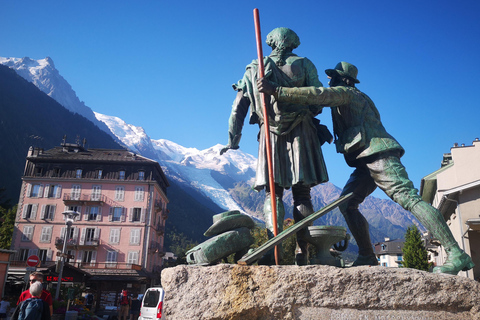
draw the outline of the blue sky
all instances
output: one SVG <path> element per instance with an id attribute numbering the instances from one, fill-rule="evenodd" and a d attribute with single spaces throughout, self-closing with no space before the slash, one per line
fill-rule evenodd
<path id="1" fill-rule="evenodd" d="M 235 94 L 230 85 L 242 77 L 246 65 L 256 58 L 253 9 L 259 7 L 263 40 L 275 27 L 289 27 L 299 35 L 302 44 L 295 51 L 298 55 L 308 57 L 317 67 L 321 81 L 327 86 L 328 81 L 323 71 L 341 61 L 351 62 L 359 68 L 359 89 L 368 94 L 376 104 L 386 129 L 407 149 L 402 161 L 415 185 L 419 188 L 421 178 L 439 168 L 444 153 L 448 153 L 455 142 L 469 144 L 479 135 L 480 105 L 477 98 L 476 82 L 480 74 L 479 54 L 480 50 L 480 4 L 479 0 L 439 1 L 222 1 L 22 1 L 0 0 L 0 56 L 39 59 L 51 57 L 60 73 L 72 86 L 81 100 L 94 111 L 120 117 L 128 123 L 143 127 L 152 139 L 168 139 L 184 146 L 202 149 L 227 142 L 228 119 Z M 335 153 L 334 145 L 326 145 L 323 149 L 331 181 L 339 187 L 343 186 L 352 170 L 344 164 L 343 156 Z M 240 149 L 252 154 L 257 155 L 256 127 L 246 123 Z M 326 109 L 319 117 L 324 124 L 331 126 L 330 111 Z M 264 44 L 264 55 L 270 54 L 270 48 Z"/>

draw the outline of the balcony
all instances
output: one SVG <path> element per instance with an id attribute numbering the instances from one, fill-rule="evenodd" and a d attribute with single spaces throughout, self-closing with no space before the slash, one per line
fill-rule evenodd
<path id="1" fill-rule="evenodd" d="M 165 227 L 159 224 L 157 224 L 154 229 L 155 229 L 155 230 L 157 234 L 157 235 L 161 236 L 164 235 L 165 229 Z"/>
<path id="2" fill-rule="evenodd" d="M 91 247 L 95 248 L 99 246 L 100 244 L 100 240 L 98 239 L 87 239 L 83 241 L 81 241 L 79 242 L 78 247 Z"/>
<path id="3" fill-rule="evenodd" d="M 60 237 L 56 237 L 55 242 L 55 246 L 58 248 L 62 249 L 63 247 L 64 239 Z M 78 243 L 79 242 L 75 239 L 68 239 L 67 242 L 67 248 L 75 247 Z"/>
<path id="4" fill-rule="evenodd" d="M 65 193 L 63 197 L 63 200 L 66 205 L 88 205 L 86 204 L 95 205 L 102 205 L 107 202 L 108 198 L 104 195 L 98 194 L 91 193 L 93 194 L 71 194 Z"/>
<path id="5" fill-rule="evenodd" d="M 160 200 L 155 200 L 154 204 L 154 208 L 156 212 L 160 212 L 162 210 L 163 206 L 163 202 Z"/>
<path id="6" fill-rule="evenodd" d="M 142 268 L 141 266 L 137 264 L 127 263 L 122 263 L 111 261 L 113 262 L 81 262 L 71 263 L 69 264 L 73 266 L 82 269 L 107 269 L 128 270 L 141 270 Z"/>

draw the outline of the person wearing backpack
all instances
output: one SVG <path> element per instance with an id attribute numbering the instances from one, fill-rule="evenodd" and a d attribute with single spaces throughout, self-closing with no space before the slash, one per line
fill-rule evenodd
<path id="1" fill-rule="evenodd" d="M 48 291 L 43 289 L 41 293 L 41 299 L 45 301 L 49 306 L 51 316 L 53 313 L 53 301 L 51 293 Z M 30 274 L 30 285 L 34 284 L 34 283 L 38 282 L 42 284 L 43 282 L 43 274 L 40 272 L 34 272 Z M 17 306 L 23 301 L 27 300 L 27 299 L 32 297 L 29 290 L 25 290 L 27 291 L 22 292 L 17 302 Z"/>
<path id="2" fill-rule="evenodd" d="M 128 296 L 127 290 L 122 290 L 121 297 L 120 295 L 119 305 L 117 306 L 118 314 L 118 320 L 129 320 L 129 318 L 130 298 Z"/>
<path id="3" fill-rule="evenodd" d="M 42 292 L 43 286 L 41 282 L 34 282 L 30 287 L 29 292 L 31 297 L 23 301 L 18 305 L 13 314 L 11 320 L 51 320 L 51 317 L 48 303 L 41 299 Z"/>

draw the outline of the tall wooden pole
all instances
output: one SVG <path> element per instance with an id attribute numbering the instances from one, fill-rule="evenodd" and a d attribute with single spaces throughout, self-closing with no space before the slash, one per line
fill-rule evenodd
<path id="1" fill-rule="evenodd" d="M 265 143 L 267 155 L 267 161 L 269 184 L 271 198 L 272 220 L 274 236 L 277 236 L 278 232 L 277 221 L 277 212 L 274 177 L 273 171 L 272 150 L 268 117 L 268 112 L 267 108 L 268 104 L 264 93 L 261 93 L 263 116 L 265 139 Z M 256 7 L 253 12 L 254 16 L 256 39 L 259 70 L 258 71 L 258 77 L 263 78 L 265 73 L 264 69 L 263 54 L 261 38 L 260 20 L 259 15 L 259 11 Z M 279 260 L 278 247 L 276 245 L 274 250 L 275 254 L 275 262 L 278 266 Z"/>

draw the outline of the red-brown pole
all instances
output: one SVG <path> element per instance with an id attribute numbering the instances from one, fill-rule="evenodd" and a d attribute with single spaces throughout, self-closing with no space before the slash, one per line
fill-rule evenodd
<path id="1" fill-rule="evenodd" d="M 267 102 L 265 94 L 261 92 L 265 138 L 265 143 L 267 154 L 267 162 L 269 181 L 269 186 L 271 198 L 272 219 L 274 236 L 277 236 L 278 232 L 277 223 L 277 213 L 275 189 L 275 185 L 273 171 L 272 152 L 267 107 Z M 263 49 L 262 51 L 261 33 L 260 24 L 259 11 L 256 7 L 253 12 L 254 16 L 256 38 L 258 61 L 259 68 L 258 73 L 258 78 L 263 78 L 264 76 Z M 277 266 L 279 264 L 278 249 L 279 247 L 275 246 L 275 262 Z"/>

